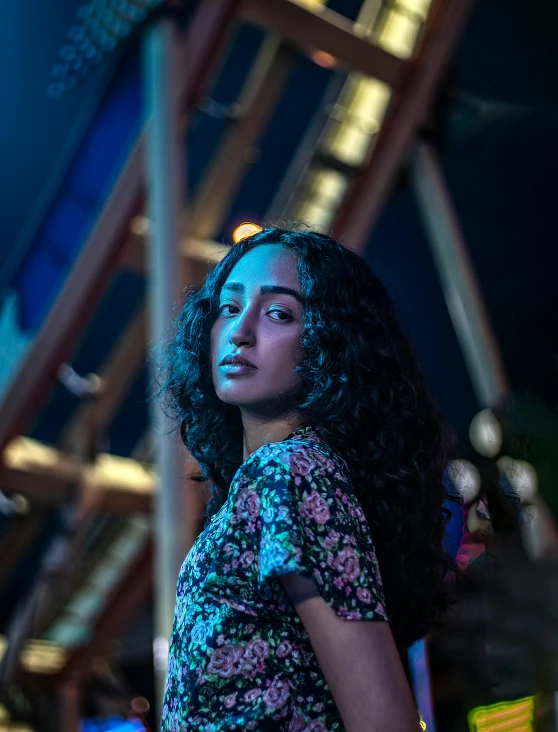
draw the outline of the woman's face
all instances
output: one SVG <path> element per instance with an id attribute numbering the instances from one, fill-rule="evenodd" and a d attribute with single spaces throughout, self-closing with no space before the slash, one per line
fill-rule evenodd
<path id="1" fill-rule="evenodd" d="M 299 377 L 293 370 L 300 358 L 300 343 L 303 330 L 302 317 L 301 288 L 297 273 L 296 256 L 281 245 L 260 245 L 243 256 L 231 271 L 220 292 L 219 311 L 211 332 L 211 357 L 213 382 L 218 398 L 229 404 L 238 406 L 243 410 L 270 416 L 279 416 L 288 410 L 289 397 L 299 384 Z M 221 364 L 224 358 L 232 355 L 241 355 L 253 364 L 253 369 Z"/>

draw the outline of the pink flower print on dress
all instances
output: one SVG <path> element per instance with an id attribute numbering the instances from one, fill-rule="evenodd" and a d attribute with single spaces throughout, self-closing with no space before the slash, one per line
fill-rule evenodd
<path id="1" fill-rule="evenodd" d="M 254 639 L 247 643 L 244 653 L 244 660 L 251 665 L 254 666 L 263 661 L 269 656 L 269 645 L 268 641 L 260 639 Z"/>
<path id="2" fill-rule="evenodd" d="M 224 706 L 228 709 L 229 709 L 235 706 L 236 702 L 236 691 L 235 693 L 225 696 L 224 701 Z"/>
<path id="3" fill-rule="evenodd" d="M 258 698 L 262 692 L 262 690 L 256 687 L 256 688 L 251 689 L 245 693 L 243 697 L 246 702 L 251 702 Z"/>
<path id="4" fill-rule="evenodd" d="M 314 458 L 315 462 L 319 464 L 321 466 L 325 466 L 328 461 L 328 457 L 327 459 L 322 453 L 317 450 L 313 450 L 312 453 L 312 457 Z"/>
<path id="5" fill-rule="evenodd" d="M 252 489 L 243 489 L 239 494 L 235 504 L 235 511 L 238 516 L 243 519 L 248 519 L 252 517 L 256 517 L 259 513 L 260 507 L 260 499 L 256 492 Z"/>
<path id="6" fill-rule="evenodd" d="M 239 644 L 229 644 L 215 649 L 207 667 L 207 672 L 216 674 L 223 678 L 229 678 L 238 673 L 243 665 L 243 660 L 244 648 Z"/>
<path id="7" fill-rule="evenodd" d="M 288 683 L 281 679 L 275 679 L 264 695 L 263 699 L 267 706 L 273 709 L 280 709 L 286 704 L 290 694 Z"/>
<path id="8" fill-rule="evenodd" d="M 312 659 L 312 654 L 306 651 L 302 650 L 301 653 L 301 658 L 302 664 L 304 667 L 308 667 L 311 665 Z"/>
<path id="9" fill-rule="evenodd" d="M 315 465 L 314 461 L 307 456 L 304 451 L 299 452 L 292 452 L 289 456 L 289 466 L 292 474 L 296 476 L 305 476 L 310 472 Z"/>
<path id="10" fill-rule="evenodd" d="M 302 716 L 295 712 L 292 717 L 289 725 L 288 732 L 303 732 L 306 728 L 306 721 Z"/>
<path id="11" fill-rule="evenodd" d="M 318 720 L 310 720 L 307 724 L 303 732 L 328 732 L 326 725 L 322 722 Z"/>
<path id="12" fill-rule="evenodd" d="M 360 567 L 358 559 L 354 551 L 351 547 L 345 547 L 337 554 L 333 565 L 336 570 L 342 573 L 343 577 L 349 582 L 352 582 L 360 576 Z"/>
<path id="13" fill-rule="evenodd" d="M 240 565 L 245 568 L 251 565 L 254 560 L 254 553 L 251 551 L 246 551 L 240 556 L 239 561 Z"/>
<path id="14" fill-rule="evenodd" d="M 276 655 L 281 658 L 285 657 L 289 655 L 293 649 L 293 642 L 286 640 L 280 643 L 276 650 Z"/>
<path id="15" fill-rule="evenodd" d="M 324 584 L 323 583 L 323 579 L 318 569 L 314 567 L 313 571 L 314 579 L 315 577 L 317 583 L 320 585 Z"/>
<path id="16" fill-rule="evenodd" d="M 330 518 L 330 511 L 327 503 L 316 491 L 312 491 L 309 495 L 306 496 L 299 510 L 301 515 L 301 516 L 314 519 L 318 524 L 325 525 Z"/>
<path id="17" fill-rule="evenodd" d="M 362 587 L 358 587 L 356 592 L 358 599 L 362 601 L 363 603 L 370 604 L 372 600 L 372 595 L 368 589 Z"/>
<path id="18" fill-rule="evenodd" d="M 323 547 L 327 550 L 331 549 L 338 543 L 340 536 L 338 532 L 331 530 L 326 538 L 322 542 Z"/>

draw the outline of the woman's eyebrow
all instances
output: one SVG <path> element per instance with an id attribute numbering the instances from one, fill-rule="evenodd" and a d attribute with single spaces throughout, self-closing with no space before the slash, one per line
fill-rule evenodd
<path id="1" fill-rule="evenodd" d="M 291 296 L 298 300 L 302 304 L 304 304 L 302 295 L 294 289 L 277 285 L 262 285 L 260 288 L 260 295 L 271 294 L 286 294 Z M 246 290 L 244 284 L 237 282 L 230 282 L 223 285 L 222 290 L 229 290 L 237 292 Z"/>

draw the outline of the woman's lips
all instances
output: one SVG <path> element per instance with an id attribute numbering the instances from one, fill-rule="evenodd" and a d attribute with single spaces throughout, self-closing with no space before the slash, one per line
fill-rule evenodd
<path id="1" fill-rule="evenodd" d="M 244 364 L 232 363 L 221 364 L 220 369 L 229 374 L 240 374 L 251 373 L 257 371 L 257 367 L 249 366 Z"/>

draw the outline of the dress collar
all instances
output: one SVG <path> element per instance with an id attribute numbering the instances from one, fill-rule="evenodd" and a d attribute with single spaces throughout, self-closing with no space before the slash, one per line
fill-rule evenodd
<path id="1" fill-rule="evenodd" d="M 313 437 L 318 438 L 314 428 L 309 425 L 308 426 L 300 427 L 288 435 L 283 441 L 294 439 L 304 439 L 309 437 Z"/>

